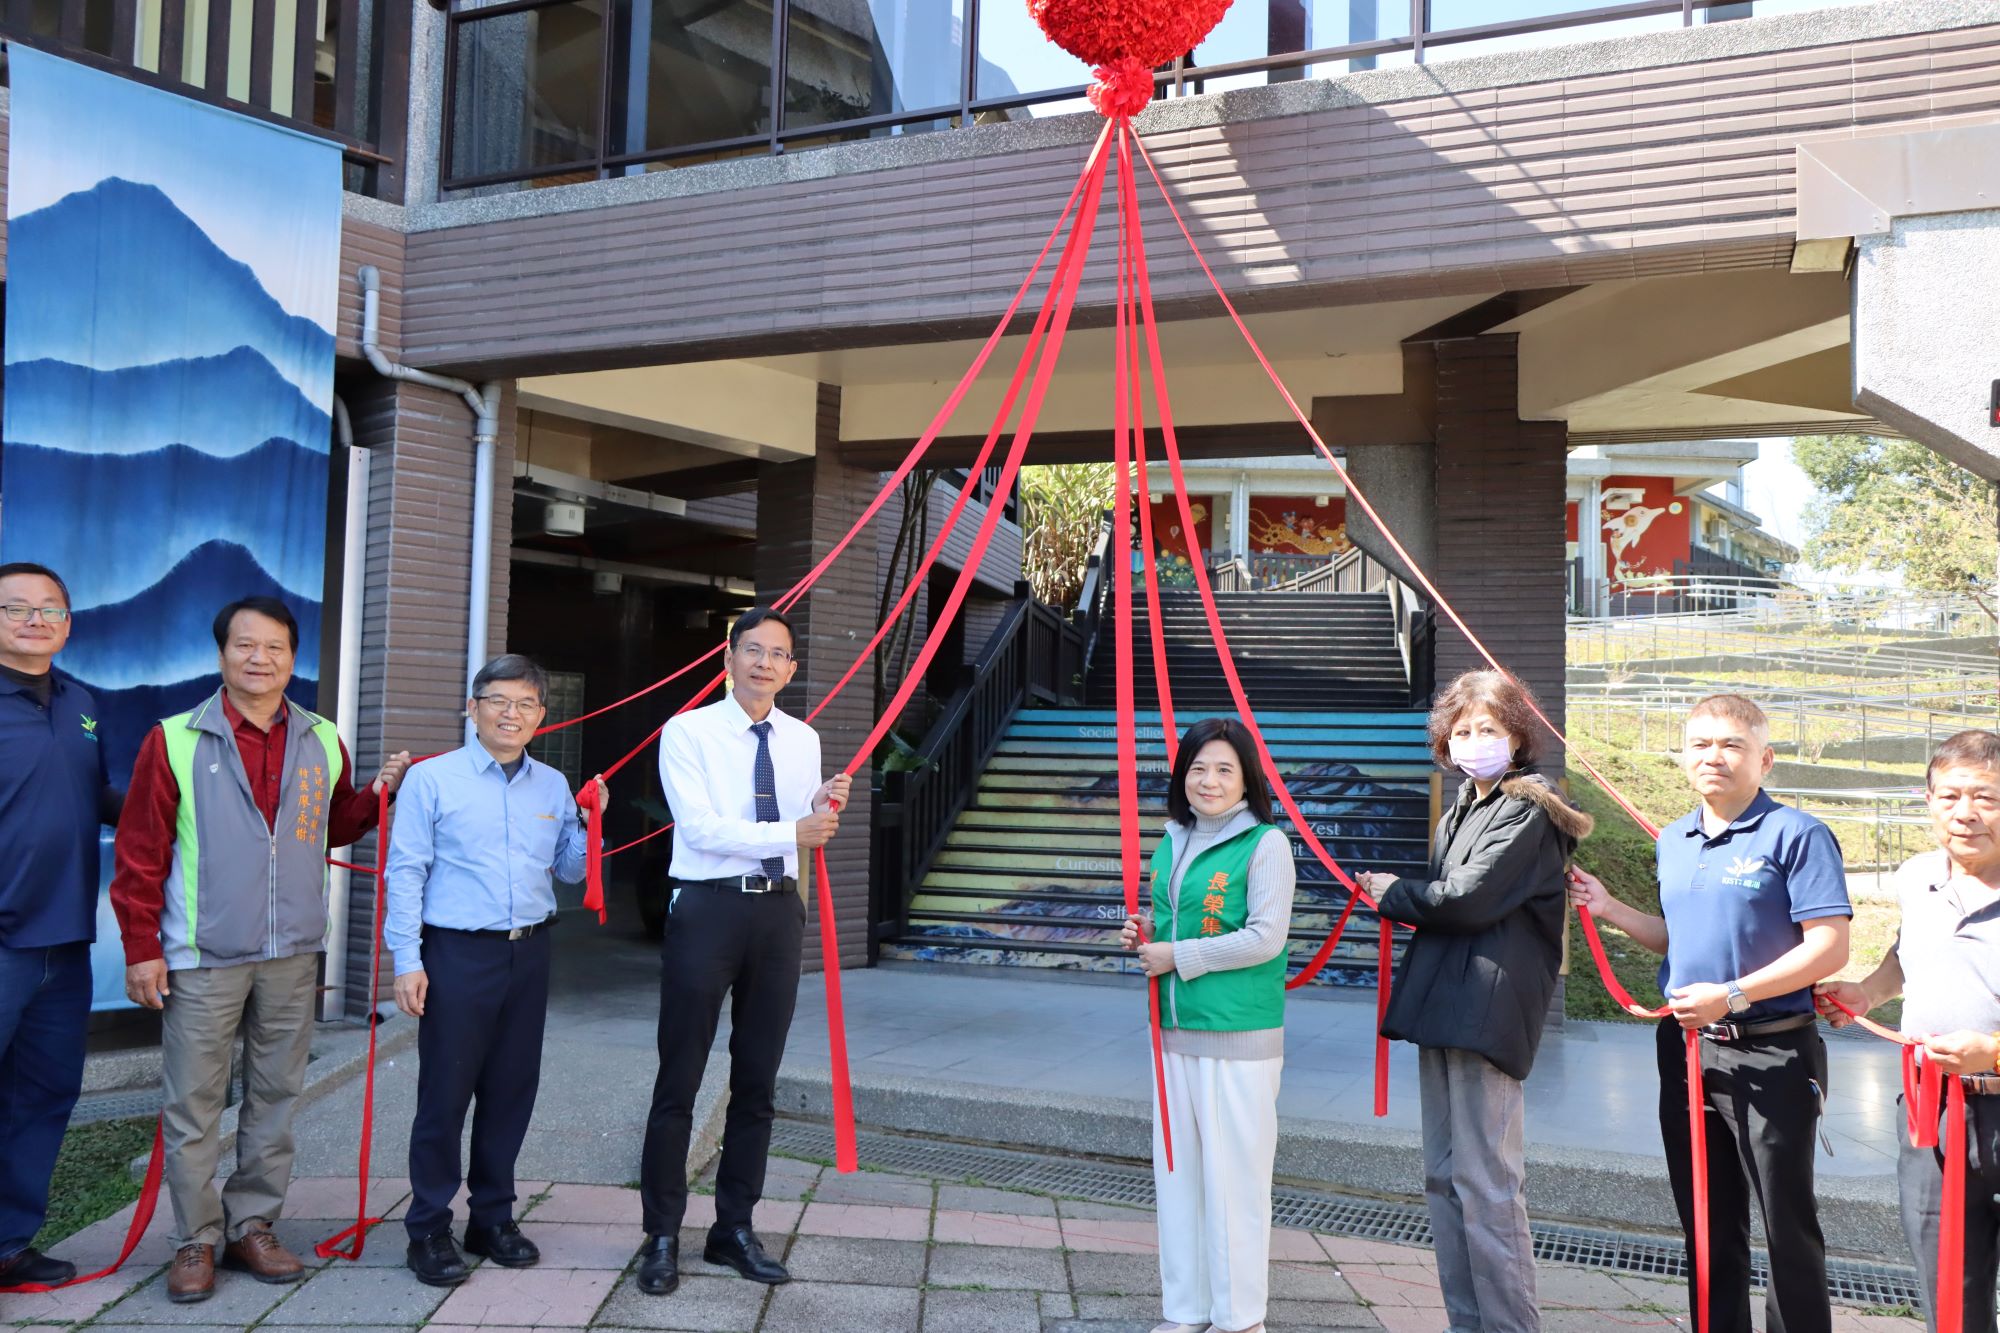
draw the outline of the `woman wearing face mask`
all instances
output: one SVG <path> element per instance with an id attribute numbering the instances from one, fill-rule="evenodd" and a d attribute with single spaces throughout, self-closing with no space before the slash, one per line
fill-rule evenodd
<path id="1" fill-rule="evenodd" d="M 1269 792 L 1248 730 L 1236 719 L 1205 719 L 1189 727 L 1179 746 L 1168 790 L 1169 825 L 1152 861 L 1152 912 L 1127 918 L 1122 937 L 1159 986 L 1173 1170 L 1168 1171 L 1155 1107 L 1154 1158 L 1164 1321 L 1153 1333 L 1238 1333 L 1263 1329 L 1267 1298 L 1272 1175 L 1277 1137 L 1276 1105 L 1283 1059 L 1284 987 L 1294 874 L 1291 841 L 1273 822 Z"/>
<path id="2" fill-rule="evenodd" d="M 1540 1329 L 1531 1241 L 1523 1202 L 1523 1083 L 1533 1063 L 1558 976 L 1565 920 L 1565 865 L 1592 822 L 1532 770 L 1539 731 L 1525 686 L 1500 671 L 1477 671 L 1459 676 L 1435 705 L 1428 722 L 1432 751 L 1441 766 L 1468 779 L 1436 828 L 1428 877 L 1359 876 L 1387 918 L 1417 928 L 1396 975 L 1381 1033 L 1418 1045 L 1427 1201 L 1432 1222 L 1441 1288 L 1452 1330 L 1525 1333 Z"/>

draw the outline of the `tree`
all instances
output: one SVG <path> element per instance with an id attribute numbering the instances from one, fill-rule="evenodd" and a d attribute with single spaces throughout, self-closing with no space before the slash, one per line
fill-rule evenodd
<path id="1" fill-rule="evenodd" d="M 1020 473 L 1021 525 L 1025 533 L 1024 570 L 1038 600 L 1065 609 L 1074 604 L 1082 587 L 1089 558 L 1099 541 L 1103 513 L 1116 499 L 1116 475 L 1112 463 L 1027 467 Z"/>
<path id="2" fill-rule="evenodd" d="M 1996 530 L 1996 487 L 1918 443 L 1856 434 L 1797 437 L 1793 444 L 1793 460 L 1820 492 L 1805 513 L 1807 562 L 1844 573 L 1868 569 L 1898 572 L 1911 589 L 1970 594 L 1990 609 L 2000 557 L 2000 530 Z"/>

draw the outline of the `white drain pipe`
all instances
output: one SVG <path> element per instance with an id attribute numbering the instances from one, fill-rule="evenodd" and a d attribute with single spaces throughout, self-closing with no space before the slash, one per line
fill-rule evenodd
<path id="1" fill-rule="evenodd" d="M 465 686 L 469 695 L 472 680 L 487 659 L 488 648 L 494 457 L 498 428 L 500 386 L 497 380 L 478 387 L 468 381 L 439 375 L 390 361 L 377 345 L 380 276 L 375 266 L 363 266 L 357 276 L 363 291 L 363 317 L 360 347 L 369 364 L 384 377 L 440 389 L 460 395 L 474 414 L 474 482 Z M 468 742 L 473 737 L 469 718 L 465 732 Z"/>

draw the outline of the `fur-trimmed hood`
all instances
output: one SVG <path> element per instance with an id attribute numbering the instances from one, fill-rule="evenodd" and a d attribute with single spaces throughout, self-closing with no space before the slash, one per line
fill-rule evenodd
<path id="1" fill-rule="evenodd" d="M 1590 835 L 1594 827 L 1594 818 L 1572 804 L 1540 774 L 1519 774 L 1504 779 L 1500 785 L 1502 794 L 1511 798 L 1532 801 L 1543 809 L 1557 830 L 1572 840 L 1579 842 Z"/>

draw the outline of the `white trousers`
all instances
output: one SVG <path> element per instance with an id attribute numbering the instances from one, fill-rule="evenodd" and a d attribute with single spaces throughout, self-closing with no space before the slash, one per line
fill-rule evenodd
<path id="1" fill-rule="evenodd" d="M 1169 1173 L 1156 1103 L 1154 1111 L 1154 1163 L 1164 1319 L 1234 1331 L 1253 1328 L 1264 1321 L 1268 1294 L 1272 1178 L 1277 1140 L 1277 1102 L 1283 1061 L 1200 1058 L 1167 1053 L 1163 1060 L 1175 1166 Z"/>

